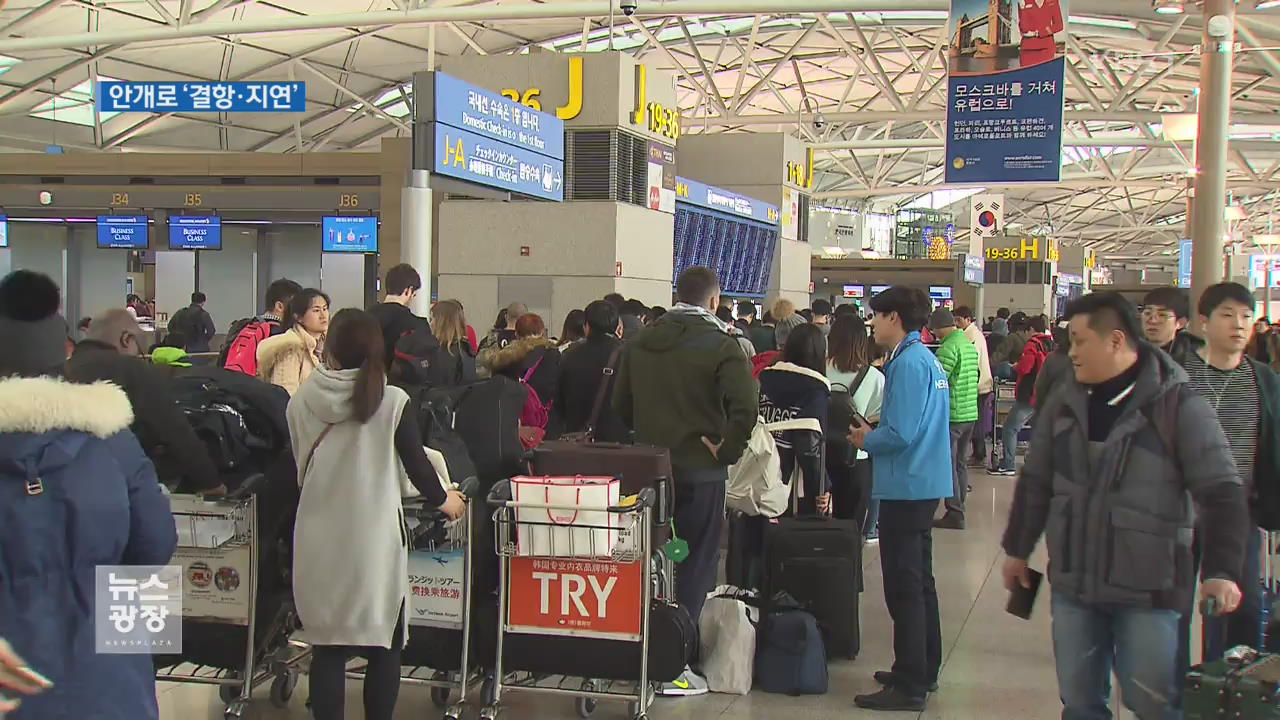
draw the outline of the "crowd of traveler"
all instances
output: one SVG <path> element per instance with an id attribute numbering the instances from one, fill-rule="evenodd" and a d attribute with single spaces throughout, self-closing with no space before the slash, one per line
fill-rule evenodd
<path id="1" fill-rule="evenodd" d="M 987 462 L 996 423 L 996 381 L 1015 385 L 992 475 L 1018 475 L 1003 544 L 1005 582 L 1012 590 L 1034 582 L 1028 560 L 1043 534 L 1048 548 L 1055 658 L 1065 718 L 1106 718 L 1111 671 L 1115 670 L 1127 705 L 1143 720 L 1174 717 L 1186 668 L 1194 595 L 1215 599 L 1224 616 L 1205 619 L 1206 658 L 1237 644 L 1258 645 L 1262 602 L 1260 528 L 1280 529 L 1280 489 L 1273 484 L 1280 445 L 1280 380 L 1269 366 L 1280 359 L 1268 322 L 1254 319 L 1251 292 L 1226 282 L 1205 290 L 1195 310 L 1204 340 L 1187 333 L 1191 312 L 1184 291 L 1164 287 L 1146 296 L 1141 314 L 1117 293 L 1096 293 L 1073 300 L 1058 323 L 1001 308 L 983 330 L 973 309 L 937 307 L 921 289 L 896 285 L 869 299 L 869 325 L 858 307 L 815 300 L 807 310 L 782 297 L 761 313 L 752 301 L 723 302 L 715 272 L 695 266 L 680 274 L 669 310 L 612 294 L 566 314 L 558 339 L 523 302 L 510 302 L 479 339 L 458 300 L 440 300 L 424 318 L 411 310 L 425 285 L 415 268 L 402 264 L 387 271 L 383 303 L 332 314 L 327 294 L 282 278 L 269 285 L 263 314 L 232 325 L 217 362 L 228 370 L 260 378 L 288 398 L 287 422 L 300 490 L 291 578 L 298 612 L 314 650 L 310 673 L 312 711 L 319 720 L 343 718 L 346 663 L 354 654 L 366 657 L 365 717 L 386 720 L 394 714 L 407 627 L 407 538 L 396 522 L 403 494 L 413 492 L 455 519 L 468 501 L 433 470 L 406 384 L 421 374 L 431 385 L 463 386 L 484 378 L 506 378 L 529 389 L 519 431 L 526 446 L 589 432 L 595 440 L 666 447 L 674 474 L 674 525 L 689 549 L 676 574 L 675 597 L 696 624 L 719 575 L 728 468 L 742 457 L 757 422 L 809 418 L 821 428 L 776 432 L 784 479 L 803 488 L 796 512 L 853 521 L 866 542 L 879 542 L 885 602 L 893 624 L 893 666 L 873 674 L 884 689 L 854 699 L 872 710 L 924 710 L 942 665 L 942 632 L 933 566 L 933 529 L 965 529 L 970 464 Z M 157 718 L 152 665 L 145 655 L 103 655 L 93 651 L 93 568 L 98 565 L 163 565 L 176 549 L 175 529 L 163 488 L 218 498 L 228 489 L 169 390 L 170 374 L 147 359 L 135 308 L 109 309 L 92 318 L 74 343 L 53 280 L 21 269 L 0 280 L 0 569 L 0 685 L 22 695 L 22 703 L 0 696 L 14 720 L 58 716 L 63 707 L 109 706 L 122 718 Z M 209 351 L 213 324 L 198 292 L 176 317 L 187 352 Z M 704 694 L 707 683 L 692 667 L 661 690 L 668 695 Z M 1032 435 L 1019 473 L 1019 435 L 1029 421 Z M 333 587 L 362 587 L 362 593 L 334 593 Z"/>

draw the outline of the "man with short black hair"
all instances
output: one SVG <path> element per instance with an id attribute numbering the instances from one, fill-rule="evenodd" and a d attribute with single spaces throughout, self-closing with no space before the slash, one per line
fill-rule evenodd
<path id="1" fill-rule="evenodd" d="M 1243 564 L 1248 533 L 1246 497 L 1220 424 L 1210 421 L 1211 405 L 1188 387 L 1187 373 L 1168 356 L 1143 341 L 1134 306 L 1116 292 L 1101 292 L 1075 299 L 1067 309 L 1074 376 L 1060 381 L 1039 413 L 1029 451 L 1017 485 L 1002 545 L 1007 555 L 1002 572 L 1008 589 L 1033 587 L 1027 560 L 1045 533 L 1052 608 L 1053 645 L 1064 718 L 1107 718 L 1112 672 L 1117 675 L 1124 704 L 1143 720 L 1162 720 L 1181 716 L 1176 708 L 1178 626 L 1181 612 L 1191 605 L 1193 589 L 1191 530 L 1194 516 L 1200 516 L 1205 555 L 1200 598 L 1213 598 L 1221 612 L 1230 613 L 1240 604 L 1241 592 L 1235 580 Z"/>
<path id="2" fill-rule="evenodd" d="M 755 304 L 748 300 L 742 300 L 737 303 L 737 313 L 739 326 L 752 345 L 755 355 L 775 349 L 773 328 L 764 326 L 766 325 L 756 318 L 757 311 Z"/>
<path id="3" fill-rule="evenodd" d="M 635 431 L 635 442 L 670 449 L 675 491 L 674 525 L 679 536 L 689 544 L 689 555 L 676 569 L 676 596 L 696 625 L 707 594 L 716 586 L 728 467 L 741 457 L 759 414 L 759 392 L 749 362 L 714 311 L 719 305 L 719 282 L 713 270 L 695 266 L 684 271 L 676 281 L 678 304 L 624 346 L 614 392 L 614 405 L 621 419 Z M 663 694 L 686 695 L 707 693 L 706 681 L 689 670 L 673 683 L 663 685 Z"/>
<path id="4" fill-rule="evenodd" d="M 1207 287 L 1199 299 L 1197 312 L 1205 332 L 1205 343 L 1182 354 L 1181 364 L 1189 376 L 1189 386 L 1207 400 L 1226 436 L 1246 497 L 1250 499 L 1250 534 L 1241 580 L 1244 596 L 1239 610 L 1223 618 L 1206 619 L 1204 630 L 1205 661 L 1221 658 L 1224 651 L 1239 644 L 1258 648 L 1261 641 L 1261 537 L 1257 527 L 1280 528 L 1280 489 L 1275 485 L 1280 475 L 1280 380 L 1268 366 L 1245 355 L 1253 323 L 1253 294 L 1241 284 L 1224 282 Z M 1189 606 L 1184 616 L 1183 643 L 1189 643 L 1192 612 Z M 1187 669 L 1188 648 L 1183 646 L 1179 671 Z M 1150 320 L 1145 324 L 1150 339 Z"/>
<path id="5" fill-rule="evenodd" d="M 1202 340 L 1186 331 L 1190 317 L 1190 305 L 1187 292 L 1179 288 L 1166 286 L 1155 289 L 1147 293 L 1143 300 L 1141 314 L 1145 336 L 1147 341 L 1167 352 L 1180 364 L 1185 365 L 1188 355 L 1199 350 L 1203 344 Z"/>
<path id="6" fill-rule="evenodd" d="M 818 299 L 812 302 L 813 319 L 810 321 L 815 325 L 819 326 L 825 336 L 829 334 L 831 318 L 833 311 L 832 303 L 824 299 Z"/>
<path id="7" fill-rule="evenodd" d="M 610 302 L 599 300 L 588 304 L 584 312 L 586 317 L 586 339 L 565 349 L 560 366 L 560 375 L 553 410 L 560 417 L 565 434 L 593 431 L 593 439 L 602 442 L 630 442 L 630 432 L 614 410 L 611 402 L 620 356 L 622 326 L 617 309 Z M 600 407 L 595 423 L 591 424 L 591 414 L 597 403 L 599 397 Z"/>
<path id="8" fill-rule="evenodd" d="M 298 283 L 286 278 L 279 278 L 270 283 L 265 294 L 263 314 L 237 321 L 230 327 L 219 357 L 219 365 L 228 370 L 256 377 L 256 349 L 261 341 L 284 332 L 283 320 L 291 300 L 302 288 Z"/>
<path id="9" fill-rule="evenodd" d="M 433 346 L 438 347 L 427 319 L 414 314 L 410 308 L 411 303 L 423 287 L 421 276 L 411 265 L 402 263 L 389 269 L 384 283 L 385 295 L 383 302 L 369 309 L 381 326 L 385 348 L 385 362 L 389 371 L 395 360 L 395 347 L 401 337 L 410 334 L 422 334 L 424 340 L 430 336 L 421 350 L 426 353 Z"/>
<path id="10" fill-rule="evenodd" d="M 886 687 L 880 692 L 855 697 L 857 706 L 875 710 L 924 710 L 928 693 L 936 688 L 942 647 L 938 600 L 932 567 L 932 526 L 938 500 L 952 496 L 950 393 L 947 376 L 939 361 L 919 337 L 932 304 L 927 294 L 916 288 L 894 286 L 872 298 L 876 344 L 893 350 L 887 366 L 881 421 L 875 429 L 860 424 L 848 429 L 850 443 L 870 454 L 873 462 L 873 499 L 880 500 L 880 550 L 885 601 L 893 621 L 895 661 L 891 670 L 876 672 L 874 678 Z"/>
<path id="11" fill-rule="evenodd" d="M 191 303 L 174 314 L 168 324 L 168 332 L 180 334 L 183 349 L 189 353 L 210 353 L 210 342 L 216 334 L 216 329 L 210 314 L 203 308 L 208 299 L 203 292 L 196 291 L 191 294 Z"/>

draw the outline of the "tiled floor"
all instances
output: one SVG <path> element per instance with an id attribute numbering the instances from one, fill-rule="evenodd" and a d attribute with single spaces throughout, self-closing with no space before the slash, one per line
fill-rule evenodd
<path id="1" fill-rule="evenodd" d="M 1007 596 L 999 578 L 999 540 L 1015 480 L 975 473 L 970 476 L 975 489 L 969 500 L 969 528 L 964 531 L 935 531 L 935 570 L 942 607 L 945 659 L 939 689 L 920 718 L 927 720 L 1048 720 L 1061 717 L 1050 646 L 1047 598 L 1041 597 L 1032 620 L 1023 622 L 1003 612 Z M 812 720 L 883 717 L 854 708 L 852 696 L 878 688 L 870 676 L 874 670 L 887 668 L 892 657 L 890 627 L 881 592 L 879 556 L 875 546 L 868 547 L 866 557 L 867 590 L 861 602 L 862 653 L 856 661 L 831 664 L 831 691 L 823 696 L 791 697 L 755 692 L 746 696 L 713 695 L 683 700 L 659 700 L 649 714 L 655 720 L 707 720 L 713 716 L 752 719 L 802 718 Z M 162 720 L 215 720 L 222 717 L 223 707 L 210 687 L 169 684 L 159 685 Z M 576 717 L 572 700 L 513 693 L 505 698 L 506 717 L 533 720 Z M 306 692 L 304 676 L 288 710 L 273 709 L 262 690 L 243 717 L 276 720 L 310 720 L 303 703 Z M 396 719 L 417 720 L 439 716 L 424 689 L 405 687 L 401 693 Z M 627 714 L 622 704 L 602 703 L 594 715 L 602 720 L 622 720 Z M 358 683 L 348 689 L 348 718 L 361 718 Z M 1045 560 L 1038 556 L 1031 564 L 1042 568 Z"/>

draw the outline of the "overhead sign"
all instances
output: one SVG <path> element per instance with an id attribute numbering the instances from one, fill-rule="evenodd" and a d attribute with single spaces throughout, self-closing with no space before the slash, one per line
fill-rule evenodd
<path id="1" fill-rule="evenodd" d="M 980 285 L 984 284 L 985 274 L 985 258 L 981 255 L 969 254 L 964 257 L 963 275 L 963 279 L 965 283 L 976 285 Z"/>
<path id="2" fill-rule="evenodd" d="M 1028 182 L 1058 181 L 1060 177 L 1063 112 L 1067 0 L 1019 0 L 1015 2 L 988 2 L 984 0 L 952 0 L 947 32 L 950 41 L 945 181 L 949 183 Z"/>
<path id="3" fill-rule="evenodd" d="M 99 112 L 193 113 L 210 112 L 250 113 L 283 112 L 306 112 L 306 82 L 139 82 L 99 81 L 95 93 Z"/>
<path id="4" fill-rule="evenodd" d="M 572 634 L 630 640 L 641 639 L 642 569 L 640 563 L 617 563 L 605 560 L 579 560 L 521 557 L 512 557 L 509 566 L 509 597 L 507 623 L 515 631 L 537 634 Z"/>
<path id="5" fill-rule="evenodd" d="M 675 213 L 676 187 L 676 161 L 674 148 L 664 144 L 651 141 L 648 147 L 647 181 L 648 187 L 647 199 L 649 209 L 669 213 Z"/>
<path id="6" fill-rule="evenodd" d="M 564 159 L 564 122 L 555 116 L 538 111 L 498 94 L 484 90 L 442 73 L 435 73 L 435 121 L 560 160 Z"/>
<path id="7" fill-rule="evenodd" d="M 169 216 L 169 249 L 174 250 L 186 249 L 195 250 L 220 250 L 222 246 L 221 218 L 216 216 Z"/>
<path id="8" fill-rule="evenodd" d="M 1058 262 L 1060 258 L 1060 251 L 1056 240 L 1042 237 L 1002 237 L 991 240 L 985 249 L 986 260 L 1023 261 L 1021 260 L 1035 261 Z"/>
<path id="9" fill-rule="evenodd" d="M 1192 264 L 1192 240 L 1188 239 L 1182 239 L 1179 243 L 1178 270 L 1178 287 L 1183 288 L 1188 288 L 1191 286 Z"/>
<path id="10" fill-rule="evenodd" d="M 676 177 L 676 199 L 680 202 L 684 202 L 776 225 L 779 221 L 779 210 L 776 206 L 726 190 L 684 178 Z"/>
<path id="11" fill-rule="evenodd" d="M 8 231 L 7 216 L 0 214 L 0 248 L 6 248 L 9 246 L 8 237 Z"/>
<path id="12" fill-rule="evenodd" d="M 149 218 L 145 216 L 98 216 L 97 221 L 97 247 L 104 248 L 147 249 L 148 243 Z"/>
<path id="13" fill-rule="evenodd" d="M 432 172 L 483 185 L 539 198 L 557 201 L 563 200 L 564 122 L 552 115 L 536 111 L 520 103 L 437 72 L 435 76 L 434 123 L 434 164 Z"/>
<path id="14" fill-rule="evenodd" d="M 376 253 L 378 249 L 378 218 L 374 216 L 356 216 L 328 216 L 322 218 L 322 252 Z"/>
<path id="15" fill-rule="evenodd" d="M 854 285 L 843 285 L 842 290 L 842 298 L 863 298 L 865 295 L 865 286 L 860 284 Z"/>

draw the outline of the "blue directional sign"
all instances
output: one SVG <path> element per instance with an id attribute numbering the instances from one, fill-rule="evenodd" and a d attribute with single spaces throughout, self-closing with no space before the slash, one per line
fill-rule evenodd
<path id="1" fill-rule="evenodd" d="M 327 216 L 322 219 L 322 252 L 378 253 L 378 218 L 374 216 L 365 216 Z"/>
<path id="2" fill-rule="evenodd" d="M 676 198 L 678 202 L 684 202 L 776 225 L 779 221 L 779 207 L 740 194 L 681 177 L 676 177 Z"/>
<path id="3" fill-rule="evenodd" d="M 220 250 L 222 246 L 221 219 L 216 216 L 169 216 L 169 247 L 173 250 Z"/>
<path id="4" fill-rule="evenodd" d="M 463 180 L 553 201 L 563 201 L 563 160 L 536 153 L 473 133 L 437 123 L 435 133 L 435 165 L 433 172 Z"/>
<path id="5" fill-rule="evenodd" d="M 564 122 L 553 115 L 537 111 L 497 94 L 476 87 L 447 75 L 435 73 L 435 118 L 437 122 L 468 131 L 558 159 L 564 159 Z"/>
<path id="6" fill-rule="evenodd" d="M 7 216 L 3 215 L 0 215 L 0 248 L 6 248 L 9 246 L 8 237 L 8 229 Z"/>
<path id="7" fill-rule="evenodd" d="M 147 249 L 149 220 L 148 216 L 98 216 L 97 221 L 97 247 L 104 248 Z"/>
<path id="8" fill-rule="evenodd" d="M 191 113 L 222 112 L 242 113 L 301 112 L 306 111 L 306 82 L 139 82 L 99 81 L 95 95 L 99 112 Z"/>
<path id="9" fill-rule="evenodd" d="M 1183 288 L 1189 288 L 1191 284 L 1193 243 L 1191 239 L 1181 239 L 1179 243 L 1178 268 L 1178 287 Z"/>

